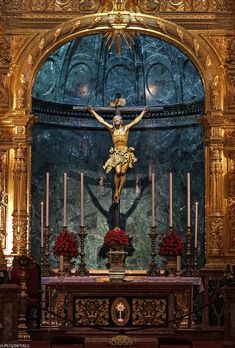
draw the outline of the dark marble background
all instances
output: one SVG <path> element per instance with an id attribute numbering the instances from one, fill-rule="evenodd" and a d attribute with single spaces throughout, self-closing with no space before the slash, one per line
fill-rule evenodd
<path id="1" fill-rule="evenodd" d="M 31 240 L 33 253 L 39 260 L 40 226 L 40 201 L 45 199 L 45 180 L 46 172 L 50 172 L 50 225 L 53 230 L 51 241 L 52 245 L 63 224 L 63 173 L 68 172 L 68 225 L 70 230 L 78 233 L 80 221 L 80 173 L 85 172 L 85 222 L 87 235 L 86 244 L 86 262 L 89 268 L 104 268 L 107 261 L 98 259 L 98 253 L 103 241 L 103 237 L 109 228 L 110 218 L 110 211 L 112 203 L 113 173 L 106 175 L 102 167 L 107 158 L 111 142 L 110 133 L 106 130 L 88 130 L 62 129 L 55 127 L 48 127 L 37 124 L 33 130 L 32 173 L 32 236 Z M 186 225 L 186 178 L 187 172 L 191 172 L 191 200 L 192 206 L 191 217 L 193 230 L 194 208 L 194 201 L 199 199 L 200 209 L 200 241 L 202 256 L 204 247 L 204 148 L 203 141 L 204 137 L 202 127 L 193 125 L 185 127 L 166 127 L 162 129 L 131 130 L 129 138 L 129 145 L 135 147 L 135 153 L 138 160 L 135 167 L 127 172 L 127 181 L 121 197 L 121 225 L 132 238 L 135 251 L 133 255 L 127 258 L 127 269 L 147 269 L 150 261 L 150 239 L 148 235 L 151 224 L 151 190 L 150 173 L 155 170 L 156 176 L 156 208 L 157 230 L 159 234 L 166 232 L 168 227 L 169 205 L 169 172 L 173 171 L 173 221 L 175 229 L 185 237 Z M 55 265 L 57 260 L 51 255 L 51 263 Z M 158 258 L 159 266 L 163 260 Z"/>
<path id="2" fill-rule="evenodd" d="M 60 47 L 44 62 L 36 77 L 32 96 L 43 100 L 69 104 L 85 106 L 89 104 L 95 106 L 107 106 L 114 97 L 116 93 L 120 93 L 126 100 L 126 105 L 135 107 L 139 105 L 170 105 L 178 103 L 186 103 L 203 99 L 204 92 L 200 76 L 195 67 L 185 54 L 177 48 L 163 40 L 144 35 L 134 37 L 134 44 L 131 51 L 123 41 L 120 57 L 117 53 L 117 48 L 115 44 L 109 49 L 101 35 L 91 35 L 78 38 Z"/>
<path id="3" fill-rule="evenodd" d="M 80 106 L 85 109 L 89 103 L 95 107 L 107 107 L 118 91 L 126 100 L 126 107 L 142 108 L 146 105 L 151 107 L 160 106 L 175 106 L 203 100 L 203 86 L 199 75 L 195 67 L 185 54 L 171 44 L 153 37 L 141 35 L 136 37 L 132 51 L 123 44 L 120 58 L 114 45 L 109 51 L 101 34 L 78 38 L 57 49 L 43 64 L 36 77 L 32 97 L 47 101 Z M 63 173 L 68 172 L 68 225 L 70 230 L 78 233 L 80 221 L 80 173 L 85 172 L 85 220 L 87 236 L 86 243 L 86 262 L 89 268 L 104 268 L 108 260 L 99 260 L 98 253 L 103 241 L 103 237 L 109 228 L 112 201 L 113 173 L 106 175 L 102 167 L 107 158 L 111 144 L 110 133 L 87 116 L 78 120 L 68 118 L 62 123 L 58 120 L 64 116 L 62 109 L 49 117 L 38 114 L 39 122 L 33 129 L 32 172 L 32 228 L 31 239 L 32 251 L 38 261 L 40 256 L 40 201 L 45 199 L 45 182 L 46 172 L 50 172 L 50 225 L 53 230 L 50 245 L 52 246 L 63 223 Z M 169 172 L 173 171 L 173 199 L 174 203 L 173 216 L 174 227 L 185 237 L 186 227 L 186 182 L 187 172 L 191 172 L 191 188 L 192 202 L 191 217 L 193 222 L 194 214 L 194 201 L 199 200 L 201 263 L 203 263 L 204 239 L 204 137 L 203 130 L 195 119 L 199 116 L 181 116 L 180 120 L 170 117 L 143 120 L 140 126 L 131 131 L 128 144 L 136 148 L 135 154 L 138 159 L 135 168 L 127 172 L 127 181 L 121 197 L 121 225 L 132 238 L 135 251 L 133 255 L 127 259 L 127 269 L 147 269 L 150 261 L 150 239 L 148 235 L 151 224 L 151 172 L 156 171 L 156 207 L 157 229 L 159 234 L 166 232 L 168 227 L 169 207 Z M 51 264 L 55 266 L 57 259 L 51 254 Z M 53 118 L 53 124 L 45 123 Z M 159 266 L 163 260 L 158 257 Z"/>

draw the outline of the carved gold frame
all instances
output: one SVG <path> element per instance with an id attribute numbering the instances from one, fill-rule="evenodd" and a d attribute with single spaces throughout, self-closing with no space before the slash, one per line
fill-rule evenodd
<path id="1" fill-rule="evenodd" d="M 205 207 L 206 263 L 207 267 L 223 267 L 224 262 L 230 262 L 235 255 L 235 251 L 231 246 L 231 238 L 235 236 L 232 222 L 234 218 L 232 212 L 235 206 L 235 186 L 232 182 L 234 178 L 235 158 L 234 123 L 232 118 L 235 102 L 230 94 L 231 90 L 226 72 L 226 67 L 223 63 L 226 57 L 216 50 L 209 32 L 200 33 L 200 30 L 189 30 L 162 17 L 139 12 L 127 11 L 125 7 L 118 10 L 106 8 L 104 12 L 75 16 L 71 19 L 66 20 L 62 17 L 59 25 L 48 17 L 49 24 L 46 29 L 43 24 L 36 30 L 31 29 L 27 38 L 4 73 L 4 83 L 7 103 L 2 106 L 0 123 L 3 130 L 0 136 L 0 151 L 5 151 L 9 159 L 7 164 L 8 176 L 7 186 L 8 202 L 6 218 L 7 223 L 5 253 L 21 254 L 29 252 L 30 216 L 31 156 L 31 129 L 36 119 L 32 114 L 32 88 L 37 71 L 50 54 L 63 44 L 80 36 L 97 33 L 104 33 L 110 30 L 125 30 L 130 33 L 137 32 L 150 35 L 167 41 L 178 47 L 190 58 L 197 68 L 201 76 L 205 92 L 205 113 L 201 119 L 205 129 Z M 117 15 L 121 26 L 117 27 Z M 12 35 L 12 32 L 5 32 L 4 35 Z"/>

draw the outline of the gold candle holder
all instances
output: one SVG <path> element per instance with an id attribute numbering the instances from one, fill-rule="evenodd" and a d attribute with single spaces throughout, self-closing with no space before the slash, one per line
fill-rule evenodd
<path id="1" fill-rule="evenodd" d="M 87 235 L 86 231 L 85 233 L 85 228 L 84 226 L 80 226 L 80 230 L 78 234 L 80 241 L 80 264 L 78 270 L 78 275 L 82 277 L 88 276 L 89 274 L 89 272 L 86 267 L 85 258 L 85 239 Z"/>
<path id="2" fill-rule="evenodd" d="M 44 226 L 43 241 L 43 247 L 41 247 L 41 261 L 42 275 L 45 276 L 50 276 L 51 273 L 50 268 L 50 262 L 49 258 L 50 254 L 49 249 L 49 241 L 51 234 L 50 227 L 48 226 Z"/>
<path id="3" fill-rule="evenodd" d="M 151 258 L 151 262 L 149 266 L 148 276 L 154 277 L 158 275 L 157 267 L 155 259 L 156 255 L 156 243 L 157 233 L 156 226 L 152 226 L 149 234 L 148 234 L 151 240 L 151 254 L 150 252 Z"/>
<path id="4" fill-rule="evenodd" d="M 187 226 L 186 233 L 186 243 L 187 241 L 186 248 L 186 268 L 184 272 L 185 276 L 192 276 L 192 264 L 191 259 L 192 255 L 191 250 L 191 226 Z"/>

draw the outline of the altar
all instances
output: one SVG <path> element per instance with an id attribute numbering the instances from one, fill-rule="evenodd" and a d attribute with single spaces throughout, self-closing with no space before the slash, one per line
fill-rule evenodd
<path id="1" fill-rule="evenodd" d="M 200 293 L 203 289 L 201 278 L 197 277 L 149 277 L 145 276 L 133 278 L 127 276 L 126 281 L 113 283 L 108 281 L 105 277 L 44 277 L 42 280 L 45 296 L 48 296 L 49 308 L 45 308 L 50 315 L 46 318 L 44 316 L 44 323 L 51 329 L 58 327 L 74 332 L 78 331 L 87 335 L 92 335 L 100 330 L 109 332 L 111 330 L 118 331 L 122 329 L 130 331 L 134 330 L 143 333 L 146 329 L 151 333 L 163 332 L 167 333 L 179 328 L 189 329 L 193 327 L 192 315 L 193 288 L 196 287 Z"/>

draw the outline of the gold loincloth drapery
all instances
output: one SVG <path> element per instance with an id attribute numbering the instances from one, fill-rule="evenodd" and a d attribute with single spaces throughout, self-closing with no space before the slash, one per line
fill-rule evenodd
<path id="1" fill-rule="evenodd" d="M 125 149 L 121 150 L 117 150 L 112 147 L 109 152 L 110 152 L 109 158 L 108 159 L 104 165 L 103 167 L 106 172 L 107 173 L 108 173 L 114 168 L 120 164 L 123 166 L 127 164 L 129 168 L 132 168 L 137 160 L 137 159 L 134 154 L 134 148 L 132 147 L 128 148 L 127 146 Z"/>

